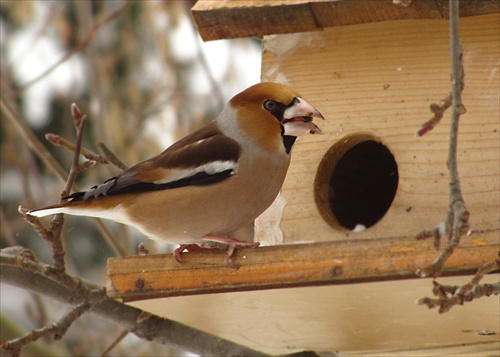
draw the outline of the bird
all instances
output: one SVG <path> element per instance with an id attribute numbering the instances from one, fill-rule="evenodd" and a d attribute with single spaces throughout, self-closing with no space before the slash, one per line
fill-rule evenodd
<path id="1" fill-rule="evenodd" d="M 228 244 L 225 262 L 227 266 L 233 267 L 231 258 L 236 248 L 247 247 L 257 247 L 259 243 L 241 241 L 231 237 L 234 232 L 250 223 L 271 205 L 280 191 L 290 164 L 291 151 L 297 137 L 308 134 L 322 134 L 322 130 L 313 122 L 313 118 L 325 119 L 323 115 L 303 98 L 290 86 L 272 82 L 261 82 L 247 88 L 233 97 L 214 120 L 171 145 L 160 154 L 137 164 L 93 187 L 86 191 L 74 193 L 64 198 L 61 203 L 28 211 L 28 215 L 39 217 L 60 213 L 108 219 L 134 227 L 149 238 L 179 245 L 174 251 L 174 257 L 180 262 L 182 252 L 203 249 L 197 245 L 206 241 Z"/>

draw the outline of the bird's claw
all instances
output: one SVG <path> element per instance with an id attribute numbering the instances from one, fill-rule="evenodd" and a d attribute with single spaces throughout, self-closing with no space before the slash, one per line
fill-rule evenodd
<path id="1" fill-rule="evenodd" d="M 210 235 L 203 238 L 204 241 L 209 241 L 226 244 L 228 245 L 227 253 L 226 253 L 224 261 L 226 266 L 235 270 L 240 268 L 237 266 L 233 265 L 232 260 L 236 248 L 256 248 L 261 244 L 258 242 L 250 242 L 237 240 L 237 239 L 220 236 L 212 236 Z M 184 251 L 190 252 L 195 251 L 199 251 L 219 249 L 220 248 L 208 247 L 209 248 L 201 247 L 196 244 L 182 244 L 174 250 L 173 255 L 176 260 L 181 264 L 181 256 Z"/>
<path id="2" fill-rule="evenodd" d="M 238 248 L 255 248 L 259 246 L 261 244 L 258 242 L 252 242 L 240 241 L 235 239 L 229 238 L 232 241 L 227 241 L 224 243 L 229 245 L 228 246 L 227 252 L 225 258 L 225 262 L 226 266 L 235 270 L 237 270 L 240 268 L 237 266 L 233 265 L 232 261 L 232 257 L 237 247 Z"/>
<path id="3" fill-rule="evenodd" d="M 197 251 L 212 250 L 217 249 L 219 248 L 215 248 L 207 247 L 209 248 L 201 247 L 196 244 L 181 244 L 180 246 L 173 251 L 173 255 L 177 262 L 182 263 L 181 258 L 182 253 L 185 251 L 190 252 Z"/>

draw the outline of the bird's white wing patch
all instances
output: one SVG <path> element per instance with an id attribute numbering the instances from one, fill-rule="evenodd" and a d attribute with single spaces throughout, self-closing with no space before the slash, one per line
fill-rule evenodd
<path id="1" fill-rule="evenodd" d="M 205 173 L 209 175 L 213 175 L 229 170 L 236 171 L 238 164 L 234 161 L 214 161 L 195 167 L 188 168 L 182 169 L 172 169 L 168 170 L 168 174 L 163 178 L 159 180 L 154 181 L 153 183 L 158 184 L 164 184 L 177 181 L 183 179 L 191 177 L 199 173 Z"/>

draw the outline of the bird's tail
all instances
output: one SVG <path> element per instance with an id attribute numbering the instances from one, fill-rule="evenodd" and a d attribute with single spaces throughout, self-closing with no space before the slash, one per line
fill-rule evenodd
<path id="1" fill-rule="evenodd" d="M 64 204 L 59 204 L 55 205 L 49 206 L 43 208 L 31 210 L 28 211 L 27 214 L 32 216 L 39 217 L 44 217 L 50 215 L 61 213 L 65 213 L 65 209 Z"/>
<path id="2" fill-rule="evenodd" d="M 61 213 L 72 215 L 110 219 L 119 222 L 127 223 L 129 220 L 128 215 L 122 209 L 119 201 L 114 200 L 112 195 L 111 202 L 107 201 L 107 197 L 97 200 L 92 199 L 87 201 L 79 200 L 72 200 L 49 206 L 37 209 L 27 211 L 26 214 L 36 217 L 41 217 Z M 108 202 L 108 206 L 101 207 L 103 201 Z"/>

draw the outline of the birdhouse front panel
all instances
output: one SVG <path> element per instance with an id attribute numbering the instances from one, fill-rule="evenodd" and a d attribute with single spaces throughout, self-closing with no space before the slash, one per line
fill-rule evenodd
<path id="1" fill-rule="evenodd" d="M 327 120 L 318 123 L 325 134 L 304 137 L 294 147 L 291 165 L 280 197 L 256 223 L 256 240 L 269 244 L 336 240 L 359 238 L 411 237 L 424 229 L 434 227 L 444 220 L 449 204 L 447 157 L 448 153 L 451 109 L 445 112 L 442 122 L 423 137 L 415 137 L 421 125 L 433 116 L 429 109 L 431 103 L 438 103 L 449 94 L 451 66 L 449 46 L 449 21 L 442 19 L 393 21 L 327 28 L 322 31 L 265 36 L 263 42 L 262 80 L 291 84 L 321 112 Z M 462 190 L 471 216 L 471 244 L 497 239 L 499 230 L 499 155 L 499 15 L 493 14 L 460 19 L 466 85 L 462 96 L 467 113 L 461 117 L 459 133 L 458 160 Z"/>

